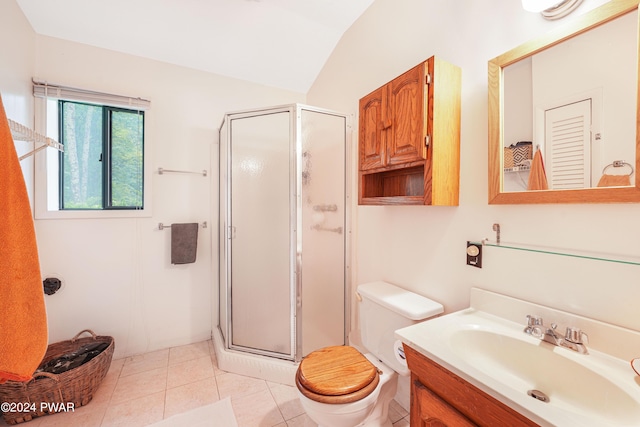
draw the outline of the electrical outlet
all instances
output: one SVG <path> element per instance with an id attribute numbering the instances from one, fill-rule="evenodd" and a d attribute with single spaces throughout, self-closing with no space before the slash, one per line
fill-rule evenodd
<path id="1" fill-rule="evenodd" d="M 466 264 L 479 268 L 482 268 L 482 244 L 474 243 L 467 241 L 466 258 Z"/>

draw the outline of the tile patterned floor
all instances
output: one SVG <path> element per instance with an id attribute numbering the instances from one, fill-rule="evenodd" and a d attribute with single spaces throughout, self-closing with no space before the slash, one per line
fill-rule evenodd
<path id="1" fill-rule="evenodd" d="M 306 415 L 299 402 L 294 387 L 230 373 L 218 369 L 212 341 L 197 343 L 113 361 L 110 370 L 91 403 L 72 412 L 55 414 L 35 419 L 22 425 L 26 427 L 143 427 L 180 413 L 230 397 L 239 427 L 313 427 L 317 426 Z M 389 411 L 394 427 L 409 427 L 408 413 L 394 401 Z M 6 426 L 4 419 L 0 419 L 0 426 Z"/>

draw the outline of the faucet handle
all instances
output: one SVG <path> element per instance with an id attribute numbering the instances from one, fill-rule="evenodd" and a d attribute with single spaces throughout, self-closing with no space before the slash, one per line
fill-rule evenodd
<path id="1" fill-rule="evenodd" d="M 527 325 L 531 327 L 536 326 L 542 326 L 543 324 L 543 319 L 540 317 L 538 316 L 528 315 L 526 316 L 528 324 Z"/>
<path id="2" fill-rule="evenodd" d="M 583 341 L 588 342 L 588 335 L 579 328 L 573 327 L 566 327 L 565 340 L 575 344 L 583 344 Z"/>
<path id="3" fill-rule="evenodd" d="M 533 336 L 541 339 L 544 335 L 543 324 L 543 320 L 540 316 L 527 315 L 527 325 L 524 330 L 525 333 Z"/>

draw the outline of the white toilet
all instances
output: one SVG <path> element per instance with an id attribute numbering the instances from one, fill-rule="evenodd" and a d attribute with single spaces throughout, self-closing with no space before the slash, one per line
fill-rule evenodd
<path id="1" fill-rule="evenodd" d="M 302 405 L 309 417 L 321 427 L 392 427 L 388 415 L 389 405 L 396 393 L 398 375 L 409 375 L 401 343 L 394 338 L 395 330 L 408 326 L 443 312 L 443 306 L 427 298 L 385 282 L 373 282 L 358 286 L 359 314 L 362 342 L 368 353 L 363 355 L 355 347 L 339 346 L 322 348 L 311 353 L 301 361 L 296 374 L 296 384 Z"/>

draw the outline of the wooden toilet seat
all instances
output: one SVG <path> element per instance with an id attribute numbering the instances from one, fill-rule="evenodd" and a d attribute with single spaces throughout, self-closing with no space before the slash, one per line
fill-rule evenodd
<path id="1" fill-rule="evenodd" d="M 377 368 L 363 355 L 355 347 L 345 346 L 324 347 L 311 353 L 301 361 L 296 374 L 296 385 L 303 395 L 312 400 L 322 403 L 337 404 L 350 403 L 363 399 L 374 391 L 379 382 L 379 373 Z"/>

